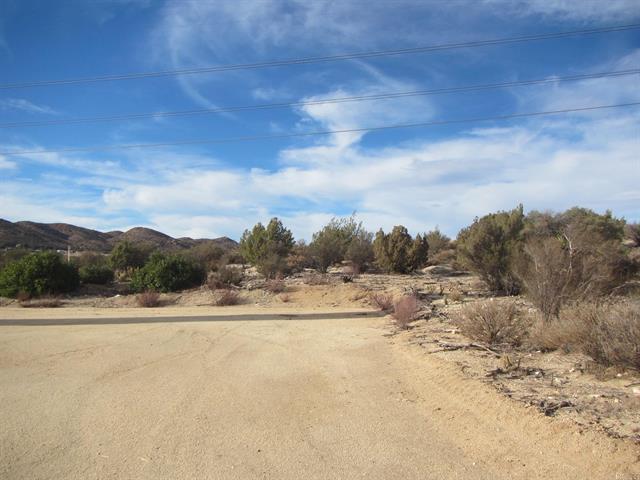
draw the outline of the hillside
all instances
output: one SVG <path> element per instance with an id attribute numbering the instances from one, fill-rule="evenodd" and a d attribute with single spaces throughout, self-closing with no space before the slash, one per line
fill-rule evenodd
<path id="1" fill-rule="evenodd" d="M 18 246 L 37 249 L 58 249 L 63 250 L 70 246 L 73 251 L 88 251 L 109 252 L 118 241 L 126 240 L 136 243 L 143 243 L 164 250 L 175 250 L 186 249 L 202 243 L 213 243 L 225 249 L 233 248 L 238 245 L 234 240 L 224 237 L 213 239 L 194 239 L 186 237 L 175 238 L 152 229 L 141 227 L 136 227 L 124 232 L 119 231 L 103 232 L 63 223 L 57 223 L 47 224 L 27 221 L 11 222 L 0 218 L 0 248 L 10 248 Z"/>

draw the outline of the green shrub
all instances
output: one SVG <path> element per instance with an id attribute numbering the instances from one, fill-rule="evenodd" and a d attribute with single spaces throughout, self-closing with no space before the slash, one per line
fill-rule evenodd
<path id="1" fill-rule="evenodd" d="M 523 207 L 522 205 L 509 212 L 501 212 L 490 214 L 475 220 L 472 225 L 461 230 L 457 239 L 457 250 L 460 263 L 467 268 L 476 273 L 485 281 L 492 290 L 509 294 L 513 294 L 519 291 L 520 285 L 513 272 L 514 263 L 517 259 L 522 246 L 524 223 Z"/>
<path id="2" fill-rule="evenodd" d="M 91 264 L 86 266 L 80 267 L 79 272 L 81 283 L 104 285 L 114 281 L 114 273 L 112 269 L 105 265 Z"/>
<path id="3" fill-rule="evenodd" d="M 363 229 L 362 222 L 356 222 L 355 214 L 347 218 L 334 218 L 318 232 L 314 233 L 309 247 L 318 270 L 323 273 L 331 266 L 348 259 L 360 270 L 364 268 L 365 263 L 372 259 L 372 234 Z"/>
<path id="4" fill-rule="evenodd" d="M 149 252 L 145 248 L 135 245 L 128 241 L 122 241 L 115 246 L 109 256 L 109 264 L 114 271 L 130 271 L 143 266 L 149 256 Z"/>
<path id="5" fill-rule="evenodd" d="M 451 248 L 451 239 L 447 236 L 439 231 L 440 230 L 436 227 L 437 228 L 425 234 L 425 237 L 429 246 L 429 254 L 432 255 L 438 254 L 439 252 L 447 250 Z"/>
<path id="6" fill-rule="evenodd" d="M 0 269 L 4 268 L 5 266 L 22 258 L 32 252 L 28 249 L 20 247 L 16 247 L 18 248 L 13 248 L 0 251 Z"/>
<path id="7" fill-rule="evenodd" d="M 385 234 L 383 230 L 379 230 L 373 243 L 373 247 L 376 263 L 384 270 L 389 272 L 404 273 L 408 273 L 425 266 L 428 256 L 429 246 L 425 236 L 419 234 L 413 239 L 404 226 L 395 226 L 390 234 Z"/>
<path id="8" fill-rule="evenodd" d="M 134 291 L 141 292 L 149 290 L 159 292 L 165 292 L 176 291 L 200 285 L 205 281 L 206 274 L 203 268 L 194 262 L 177 255 L 168 255 L 157 252 L 152 255 L 144 266 L 134 272 L 131 278 L 131 286 Z"/>
<path id="9" fill-rule="evenodd" d="M 206 271 L 216 271 L 222 262 L 221 261 L 226 252 L 220 246 L 207 242 L 203 242 L 192 247 L 185 252 L 185 256 L 194 262 L 203 266 Z"/>
<path id="10" fill-rule="evenodd" d="M 251 231 L 247 230 L 243 233 L 240 243 L 240 253 L 244 259 L 257 268 L 260 273 L 270 278 L 286 272 L 287 268 L 287 264 L 286 259 L 291 252 L 294 246 L 294 240 L 291 231 L 285 228 L 280 220 L 276 218 L 272 218 L 266 228 L 260 223 L 256 224 Z"/>
<path id="11" fill-rule="evenodd" d="M 77 268 L 73 265 L 65 263 L 56 252 L 37 252 L 28 255 L 6 266 L 0 273 L 0 296 L 15 297 L 20 293 L 36 296 L 69 292 L 78 288 L 80 279 Z"/>
<path id="12" fill-rule="evenodd" d="M 227 288 L 240 285 L 243 278 L 243 273 L 242 268 L 225 265 L 219 268 L 216 272 L 211 275 L 208 283 L 209 287 L 213 290 Z"/>

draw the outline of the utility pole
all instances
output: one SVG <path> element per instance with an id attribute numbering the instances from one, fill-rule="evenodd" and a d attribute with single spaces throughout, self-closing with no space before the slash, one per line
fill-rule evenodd
<path id="1" fill-rule="evenodd" d="M 69 246 L 68 244 L 67 253 L 67 263 L 70 263 L 71 259 L 70 260 L 71 254 L 70 244 Z"/>

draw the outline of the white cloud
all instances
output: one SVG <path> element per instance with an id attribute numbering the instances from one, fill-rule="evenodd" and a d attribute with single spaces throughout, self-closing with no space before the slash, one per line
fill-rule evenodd
<path id="1" fill-rule="evenodd" d="M 629 112 L 612 118 L 590 121 L 578 118 L 569 127 L 547 119 L 528 126 L 471 130 L 452 139 L 369 151 L 352 144 L 345 149 L 345 162 L 308 165 L 304 157 L 301 165 L 284 167 L 275 171 L 219 169 L 189 172 L 158 184 L 137 184 L 105 193 L 104 202 L 113 209 L 124 208 L 148 212 L 157 220 L 169 221 L 176 228 L 203 235 L 208 231 L 237 235 L 258 220 L 267 220 L 274 210 L 299 209 L 305 213 L 282 216 L 294 224 L 296 235 L 307 237 L 338 207 L 348 206 L 358 211 L 370 228 L 386 227 L 402 223 L 414 231 L 424 230 L 438 225 L 451 235 L 478 215 L 524 203 L 527 208 L 562 209 L 577 204 L 601 210 L 609 208 L 622 215 L 633 215 L 640 189 L 637 185 L 638 143 L 633 136 L 640 114 Z M 308 222 L 309 212 L 314 212 L 319 222 Z M 177 212 L 191 212 L 186 217 Z"/>
<path id="2" fill-rule="evenodd" d="M 0 155 L 0 170 L 5 169 L 15 169 L 17 166 L 15 162 L 10 161 L 4 156 Z"/>
<path id="3" fill-rule="evenodd" d="M 17 98 L 7 98 L 3 99 L 0 99 L 0 110 L 10 110 L 21 111 L 29 113 L 46 114 L 53 115 L 58 113 L 57 111 L 45 105 L 38 105 L 25 99 Z"/>
<path id="4" fill-rule="evenodd" d="M 558 21 L 595 21 L 600 22 L 627 21 L 640 16 L 640 11 L 637 0 L 484 0 L 484 3 L 498 11 L 502 10 L 505 15 L 525 16 L 536 15 L 544 16 L 547 20 L 552 19 Z"/>

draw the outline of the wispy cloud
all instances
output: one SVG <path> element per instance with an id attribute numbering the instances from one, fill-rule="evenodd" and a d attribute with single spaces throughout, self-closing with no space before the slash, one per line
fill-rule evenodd
<path id="1" fill-rule="evenodd" d="M 28 100 L 20 98 L 5 98 L 0 100 L 0 110 L 10 111 L 9 110 L 31 113 L 54 115 L 60 113 L 48 106 L 36 104 Z"/>
<path id="2" fill-rule="evenodd" d="M 573 0 L 483 0 L 484 4 L 495 9 L 505 15 L 522 17 L 531 15 L 544 16 L 546 20 L 565 21 L 587 21 L 600 23 L 618 21 L 627 21 L 631 19 L 640 17 L 640 11 L 637 0 L 581 0 L 577 1 Z"/>

